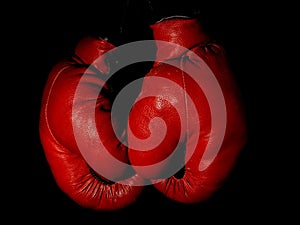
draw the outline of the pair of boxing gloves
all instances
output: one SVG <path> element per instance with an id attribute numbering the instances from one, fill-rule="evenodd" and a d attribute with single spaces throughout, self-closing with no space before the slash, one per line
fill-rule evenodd
<path id="1" fill-rule="evenodd" d="M 153 66 L 143 79 L 140 91 L 128 115 L 127 127 L 121 128 L 120 136 L 116 134 L 117 120 L 112 116 L 113 98 L 112 88 L 106 81 L 111 66 L 106 59 L 106 53 L 117 48 L 103 38 L 86 37 L 79 41 L 71 58 L 63 60 L 54 66 L 49 75 L 43 94 L 40 118 L 40 138 L 46 157 L 58 186 L 72 199 L 81 206 L 97 210 L 115 210 L 123 208 L 133 203 L 143 191 L 144 186 L 150 184 L 169 198 L 182 203 L 196 203 L 206 200 L 216 192 L 229 174 L 246 142 L 247 137 L 245 117 L 239 91 L 229 66 L 224 49 L 217 43 L 213 42 L 203 30 L 199 21 L 193 18 L 170 17 L 151 25 L 154 38 L 157 43 L 156 57 Z M 123 76 L 132 76 L 130 73 Z"/>

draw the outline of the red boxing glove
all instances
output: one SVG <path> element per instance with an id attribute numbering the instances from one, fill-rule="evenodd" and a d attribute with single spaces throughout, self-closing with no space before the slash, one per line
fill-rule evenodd
<path id="1" fill-rule="evenodd" d="M 152 69 L 145 77 L 141 92 L 130 114 L 128 126 L 132 133 L 128 136 L 129 148 L 128 153 L 130 162 L 141 176 L 150 179 L 156 188 L 170 198 L 183 203 L 194 203 L 208 199 L 220 186 L 230 172 L 241 150 L 245 145 L 247 137 L 245 120 L 239 92 L 229 67 L 224 50 L 220 45 L 211 41 L 207 34 L 205 34 L 198 20 L 191 18 L 172 17 L 160 21 L 152 25 L 154 38 L 157 42 L 157 59 Z M 166 41 L 177 45 L 168 45 L 159 41 Z"/>
<path id="2" fill-rule="evenodd" d="M 97 210 L 114 210 L 122 208 L 134 202 L 142 190 L 142 186 L 131 186 L 130 183 L 140 183 L 139 176 L 133 173 L 127 177 L 122 177 L 127 171 L 121 166 L 112 168 L 110 162 L 105 157 L 101 158 L 101 150 L 106 150 L 115 158 L 127 165 L 127 149 L 116 136 L 112 125 L 111 112 L 112 101 L 110 97 L 111 90 L 107 84 L 102 78 L 106 76 L 109 69 L 104 58 L 94 62 L 99 57 L 115 47 L 103 39 L 87 37 L 81 40 L 76 47 L 74 56 L 55 65 L 48 78 L 43 94 L 40 119 L 40 136 L 47 160 L 58 186 L 72 199 L 81 206 Z M 98 165 L 106 171 L 106 175 L 98 174 L 94 168 Z M 88 163 L 86 159 L 87 155 L 91 155 Z M 123 182 L 114 182 L 123 178 Z M 100 139 L 103 145 L 99 145 Z"/>

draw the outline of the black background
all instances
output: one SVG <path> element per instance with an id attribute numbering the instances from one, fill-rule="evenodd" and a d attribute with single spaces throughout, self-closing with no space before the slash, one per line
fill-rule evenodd
<path id="1" fill-rule="evenodd" d="M 22 116 L 18 115 L 18 131 L 13 130 L 13 136 L 21 137 L 21 141 L 13 139 L 10 143 L 13 149 L 18 149 L 14 163 L 17 167 L 16 171 L 10 165 L 9 176 L 5 183 L 12 193 L 8 198 L 7 209 L 14 212 L 10 220 L 19 219 L 23 221 L 44 223 L 101 224 L 114 224 L 119 223 L 136 224 L 183 221 L 196 224 L 217 222 L 242 224 L 252 222 L 284 220 L 286 222 L 290 220 L 294 212 L 284 213 L 284 208 L 290 208 L 287 200 L 293 200 L 286 187 L 293 186 L 292 182 L 282 170 L 280 165 L 287 159 L 276 150 L 288 148 L 278 140 L 282 138 L 279 131 L 277 104 L 285 105 L 273 85 L 281 83 L 281 78 L 274 75 L 274 66 L 281 60 L 273 56 L 277 51 L 274 44 L 277 34 L 284 31 L 284 24 L 280 24 L 276 10 L 281 7 L 273 5 L 263 6 L 256 2 L 225 2 L 183 1 L 179 3 L 165 0 L 164 4 L 152 0 L 153 11 L 149 11 L 146 1 L 118 1 L 112 0 L 98 3 L 73 2 L 68 5 L 48 2 L 32 4 L 27 3 L 22 12 L 16 14 L 16 27 L 13 32 L 14 50 L 13 57 L 19 56 L 11 69 L 17 68 L 21 71 L 13 74 L 21 88 L 18 94 L 17 115 L 22 110 Z M 192 205 L 184 205 L 171 201 L 150 187 L 146 187 L 143 193 L 135 203 L 125 209 L 113 212 L 97 212 L 80 207 L 66 196 L 57 186 L 53 178 L 43 152 L 38 132 L 39 113 L 43 89 L 52 66 L 61 59 L 72 53 L 74 46 L 81 37 L 90 33 L 108 37 L 115 45 L 137 40 L 152 39 L 149 25 L 161 17 L 176 14 L 188 14 L 198 12 L 209 33 L 226 48 L 232 67 L 241 90 L 246 110 L 249 135 L 248 143 L 242 151 L 234 169 L 222 188 L 211 198 L 205 202 Z M 120 34 L 119 28 L 123 23 L 124 33 Z M 22 101 L 30 101 L 23 108 Z M 19 3 L 19 10 L 24 6 Z M 278 33 L 278 26 L 282 28 Z"/>

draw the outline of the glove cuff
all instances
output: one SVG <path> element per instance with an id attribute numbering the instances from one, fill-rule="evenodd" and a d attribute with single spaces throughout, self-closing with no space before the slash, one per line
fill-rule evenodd
<path id="1" fill-rule="evenodd" d="M 209 40 L 208 35 L 204 32 L 200 23 L 196 18 L 192 18 L 180 16 L 175 16 L 171 17 L 167 17 L 155 23 L 150 26 L 153 31 L 153 35 L 155 40 L 165 41 L 173 43 L 189 49 L 198 44 L 202 42 L 205 42 Z M 173 58 L 177 58 L 184 53 L 182 48 L 169 48 L 164 45 L 157 44 L 157 58 L 161 60 L 161 59 L 166 60 Z"/>
<path id="2" fill-rule="evenodd" d="M 99 71 L 105 74 L 108 70 L 107 66 L 104 61 L 102 62 L 97 61 L 97 63 L 95 63 L 95 59 L 96 60 L 102 55 L 114 48 L 114 46 L 105 40 L 100 38 L 98 39 L 91 36 L 87 36 L 87 37 L 82 38 L 77 45 L 74 52 L 77 57 L 73 58 L 79 63 L 89 65 L 93 64 Z"/>

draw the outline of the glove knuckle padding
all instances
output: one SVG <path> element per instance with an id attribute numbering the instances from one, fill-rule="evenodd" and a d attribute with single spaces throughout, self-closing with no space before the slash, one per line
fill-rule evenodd
<path id="1" fill-rule="evenodd" d="M 110 181 L 102 177 L 93 170 L 88 164 L 84 158 L 77 144 L 78 140 L 93 150 L 99 148 L 94 140 L 101 139 L 103 145 L 108 152 L 118 160 L 128 164 L 127 153 L 127 147 L 121 143 L 115 135 L 111 121 L 111 110 L 112 102 L 109 97 L 110 93 L 110 89 L 101 78 L 107 70 L 107 66 L 103 61 L 96 64 L 94 69 L 90 69 L 89 65 L 101 55 L 114 47 L 104 40 L 88 37 L 81 40 L 78 44 L 75 50 L 75 54 L 71 59 L 67 59 L 54 66 L 49 75 L 43 94 L 40 118 L 40 136 L 43 147 L 52 172 L 57 183 L 62 190 L 76 202 L 85 207 L 97 210 L 112 210 L 122 208 L 130 204 L 135 200 L 142 190 L 142 186 L 133 186 Z M 110 173 L 111 177 L 116 178 L 121 177 L 124 172 L 124 167 L 112 168 L 103 160 L 97 159 Z M 136 174 L 132 174 L 132 176 L 128 178 L 129 182 L 140 179 Z M 79 82 L 81 91 L 75 95 Z M 76 134 L 76 139 L 73 131 L 76 129 L 82 131 Z M 94 109 L 94 113 L 89 113 L 92 106 Z M 89 126 L 94 121 L 97 126 Z"/>
<path id="2" fill-rule="evenodd" d="M 163 167 L 152 169 L 144 169 L 137 166 L 137 171 L 140 175 L 152 179 L 154 186 L 168 197 L 174 200 L 185 203 L 192 203 L 202 201 L 208 198 L 218 189 L 233 167 L 240 151 L 245 144 L 247 138 L 245 120 L 239 92 L 229 67 L 224 49 L 218 44 L 210 41 L 209 37 L 202 31 L 200 23 L 195 19 L 187 19 L 171 18 L 155 23 L 152 27 L 155 40 L 168 41 L 182 46 L 192 51 L 182 52 L 179 48 L 157 44 L 157 57 L 160 61 L 155 62 L 154 66 L 144 78 L 162 77 L 172 81 L 182 87 L 182 92 L 175 92 L 168 85 L 155 83 L 151 87 L 151 82 L 146 80 L 142 87 L 140 96 L 147 96 L 149 89 L 157 89 L 158 96 L 140 100 L 134 105 L 129 118 L 129 125 L 132 130 L 132 134 L 138 136 L 149 135 L 148 122 L 155 117 L 159 117 L 165 120 L 167 129 L 165 138 L 156 148 L 149 151 L 138 151 L 130 147 L 135 138 L 129 136 L 129 159 L 133 165 L 146 165 L 163 159 L 172 152 L 177 144 L 182 147 L 184 167 L 180 171 L 185 171 L 181 175 L 175 174 L 166 178 L 161 175 L 164 169 L 171 165 L 172 160 L 166 161 Z M 199 169 L 200 162 L 209 143 L 213 143 L 215 139 L 220 138 L 212 126 L 212 119 L 210 106 L 202 87 L 207 84 L 199 84 L 184 71 L 199 61 L 195 54 L 203 60 L 210 69 L 217 80 L 223 94 L 226 110 L 226 128 L 222 144 L 216 156 L 204 170 Z M 173 99 L 178 108 L 185 109 L 183 113 L 178 113 L 167 103 L 161 104 L 161 98 L 168 99 Z M 205 76 L 208 74 L 202 74 L 200 67 L 197 76 Z M 172 65 L 165 63 L 172 60 Z M 196 112 L 191 109 L 194 104 Z M 197 139 L 196 145 L 191 144 Z M 190 96 L 190 101 L 184 96 Z M 177 69 L 174 65 L 179 65 Z M 185 135 L 180 135 L 181 131 Z M 200 124 L 200 133 L 198 130 Z"/>

